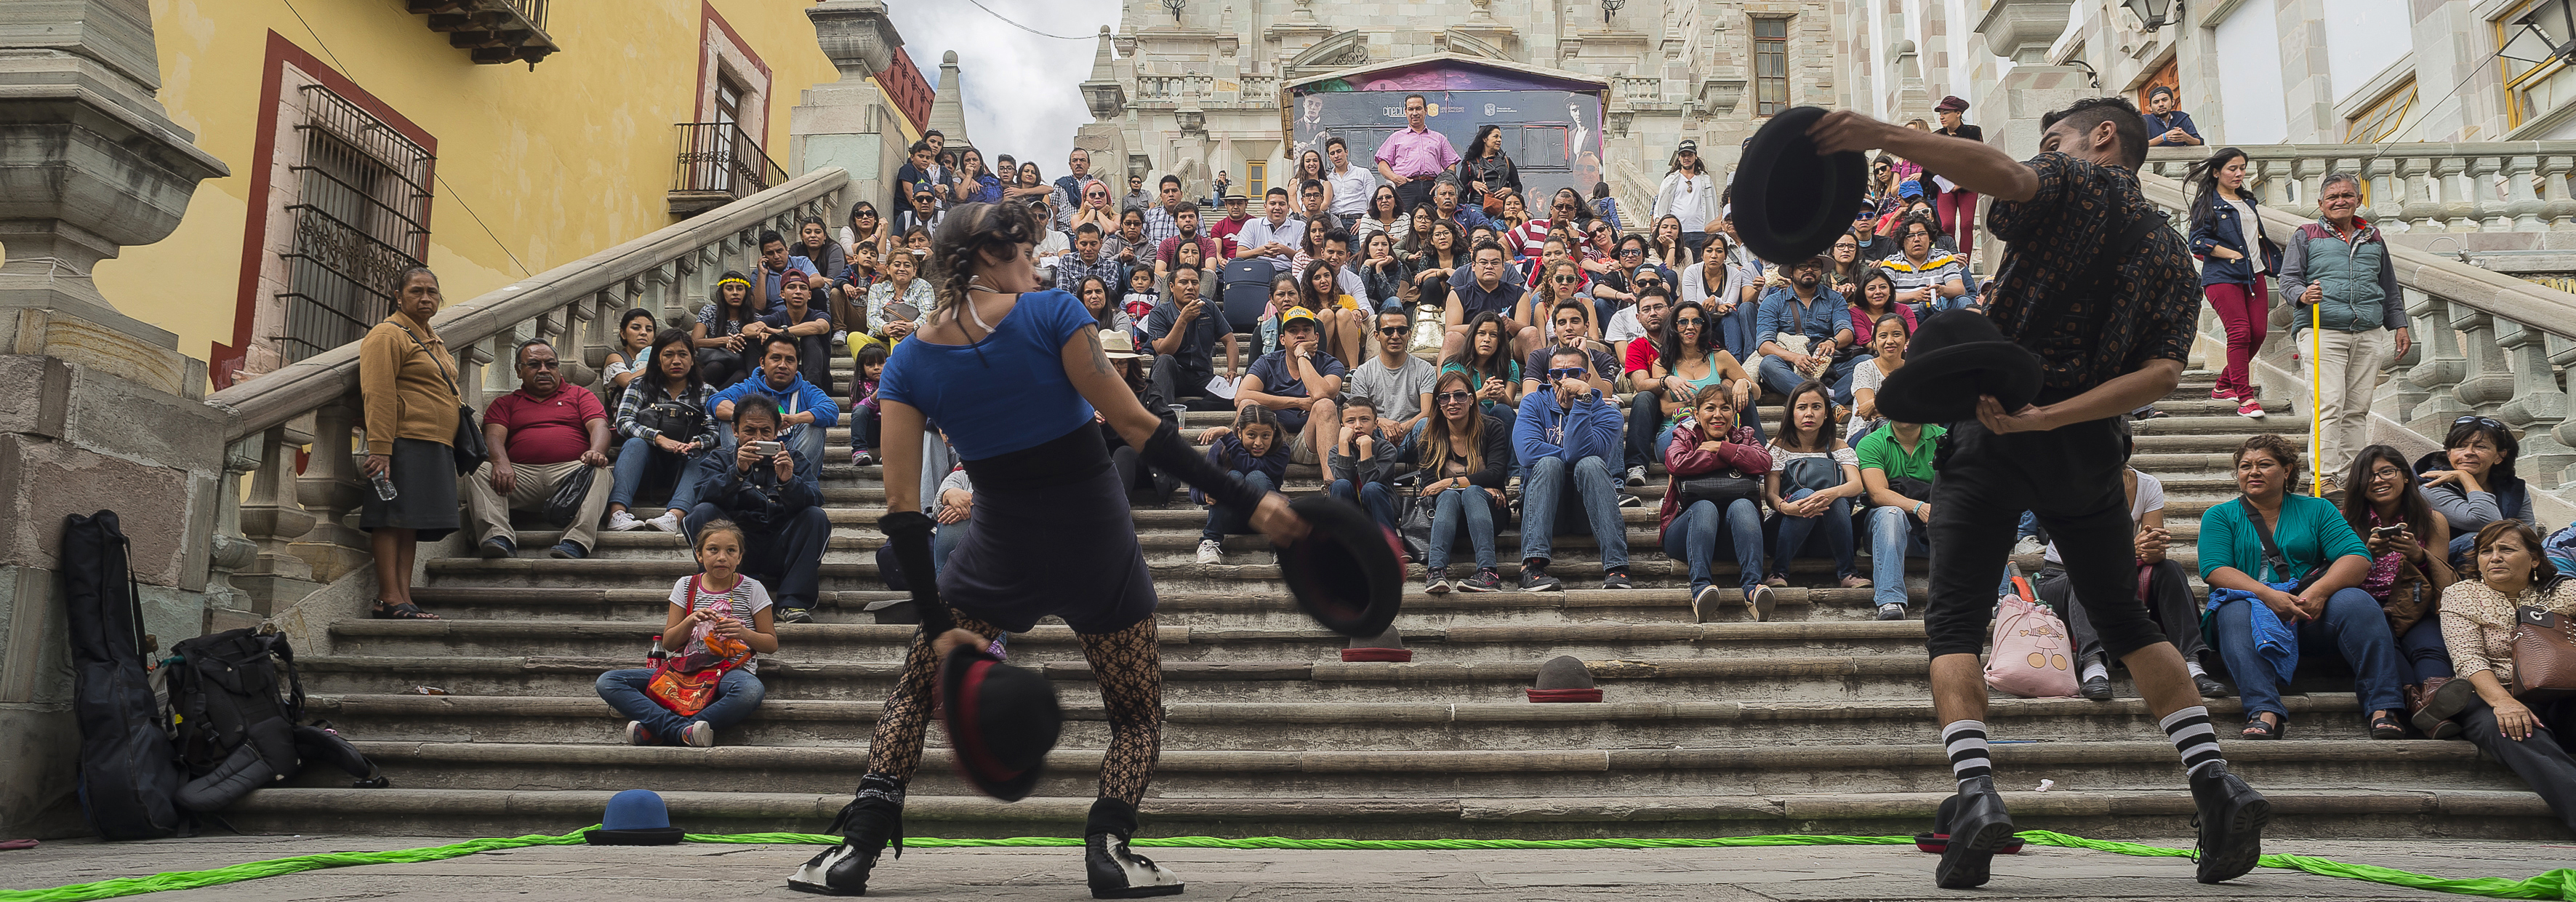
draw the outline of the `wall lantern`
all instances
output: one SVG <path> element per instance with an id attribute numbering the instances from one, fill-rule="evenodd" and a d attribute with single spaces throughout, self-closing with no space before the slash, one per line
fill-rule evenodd
<path id="1" fill-rule="evenodd" d="M 2153 32 L 2165 26 L 2179 24 L 2181 16 L 2180 0 L 2124 0 L 2124 6 L 2138 18 L 2144 31 Z"/>
<path id="2" fill-rule="evenodd" d="M 2525 62 L 2540 63 L 2555 59 L 2576 64 L 2576 0 L 2541 0 L 2531 10 L 2511 23 L 2518 29 L 2501 50 L 2500 55 Z"/>

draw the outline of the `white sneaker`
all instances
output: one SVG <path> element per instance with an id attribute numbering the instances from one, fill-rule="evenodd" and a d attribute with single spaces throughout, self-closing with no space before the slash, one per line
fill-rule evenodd
<path id="1" fill-rule="evenodd" d="M 1767 622 L 1776 608 L 1777 598 L 1771 587 L 1767 585 L 1757 584 L 1748 594 L 1748 605 L 1754 622 Z"/>
<path id="2" fill-rule="evenodd" d="M 1213 565 L 1221 563 L 1222 546 L 1219 541 L 1203 539 L 1198 546 L 1196 560 L 1200 565 Z"/>
<path id="3" fill-rule="evenodd" d="M 631 531 L 645 526 L 646 522 L 634 517 L 629 511 L 621 509 L 610 513 L 605 527 L 612 531 Z"/>
<path id="4" fill-rule="evenodd" d="M 679 517 L 667 511 L 664 514 L 643 522 L 655 529 L 670 533 L 680 533 L 684 529 Z"/>
<path id="5" fill-rule="evenodd" d="M 1626 471 L 1625 484 L 1631 487 L 1639 487 L 1645 485 L 1647 470 L 1643 465 L 1630 466 Z"/>
<path id="6" fill-rule="evenodd" d="M 832 333 L 831 342 L 835 347 L 846 347 L 847 339 L 847 334 L 846 330 L 837 330 Z"/>
<path id="7" fill-rule="evenodd" d="M 640 722 L 630 720 L 625 728 L 631 745 L 644 746 L 654 744 L 655 738 Z"/>
<path id="8" fill-rule="evenodd" d="M 712 727 L 706 721 L 692 721 L 682 732 L 682 738 L 687 745 L 702 748 L 711 747 L 715 744 Z"/>

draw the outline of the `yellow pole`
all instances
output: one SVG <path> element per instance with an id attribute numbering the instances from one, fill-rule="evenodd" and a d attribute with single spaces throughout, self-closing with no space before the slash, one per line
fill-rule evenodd
<path id="1" fill-rule="evenodd" d="M 2323 498 L 2321 449 L 2322 385 L 2321 339 L 2319 305 L 2310 304 L 2311 326 L 2311 351 L 2310 355 L 2312 396 L 2310 457 L 2312 473 L 2312 496 Z"/>

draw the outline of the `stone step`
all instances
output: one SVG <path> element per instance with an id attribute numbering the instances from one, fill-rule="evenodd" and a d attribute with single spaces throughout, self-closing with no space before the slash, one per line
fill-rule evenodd
<path id="1" fill-rule="evenodd" d="M 1166 702 L 1165 750 L 1259 749 L 1272 751 L 1686 748 L 1754 748 L 1853 743 L 1927 744 L 1937 740 L 1937 720 L 1929 699 L 1799 702 L 1749 698 L 1735 701 L 1609 702 L 1594 704 L 1532 704 L 1523 700 L 1449 703 L 1426 700 L 1390 702 Z M 312 695 L 307 709 L 353 739 L 389 741 L 614 744 L 623 741 L 623 719 L 593 695 L 525 696 Z M 2114 700 L 1996 698 L 1989 701 L 1988 732 L 1997 740 L 2073 743 L 2140 740 L 2158 735 L 2157 722 L 2123 672 L 2114 671 Z M 770 696 L 750 718 L 719 737 L 727 745 L 808 747 L 867 742 L 884 705 L 880 699 L 792 699 Z M 2350 692 L 2312 692 L 2283 697 L 2301 739 L 2358 739 L 2367 729 Z M 1062 747 L 1100 749 L 1110 740 L 1101 703 L 1087 686 L 1060 687 L 1066 722 Z M 2242 703 L 2230 697 L 2206 702 L 2219 724 L 2233 725 L 2242 719 Z M 2239 744 L 2224 732 L 2221 740 L 2232 752 Z"/>
<path id="2" fill-rule="evenodd" d="M 1152 790 L 1156 798 L 1238 798 L 1388 800 L 1465 797 L 1735 796 L 1818 792 L 1917 793 L 1952 787 L 1947 754 L 1937 741 L 1907 744 L 1817 745 L 1744 748 L 1375 751 L 1165 750 L 1156 765 Z M 823 747 L 723 746 L 708 749 L 594 744 L 438 743 L 360 740 L 356 745 L 404 789 L 609 791 L 659 785 L 770 793 L 856 785 L 866 770 L 870 751 L 863 742 Z M 2363 782 L 2425 790 L 2515 791 L 2523 787 L 2511 772 L 2475 766 L 2479 751 L 2467 742 L 2395 742 L 2370 745 L 2357 739 L 2243 743 L 2231 749 L 2230 768 L 2258 788 L 2323 790 Z M 2174 749 L 2162 741 L 2005 744 L 1994 749 L 1999 771 L 2052 778 L 2065 791 L 2146 791 L 2181 782 Z M 1033 797 L 1095 798 L 1103 751 L 1060 747 L 1050 754 Z M 927 748 L 909 790 L 931 795 L 967 795 L 974 789 L 956 774 L 951 753 L 942 743 Z M 299 773 L 288 785 L 326 788 L 347 778 L 334 769 Z"/>
<path id="3" fill-rule="evenodd" d="M 1891 835 L 1926 830 L 1947 789 L 1916 793 L 1824 792 L 1721 797 L 1652 796 L 1365 799 L 1241 799 L 1148 797 L 1141 806 L 1143 835 L 1532 839 L 1789 834 Z M 596 821 L 612 792 L 571 790 L 310 789 L 281 786 L 253 793 L 222 813 L 243 832 L 484 836 L 558 832 Z M 2523 791 L 2428 789 L 2372 780 L 2337 788 L 2270 791 L 2275 814 L 2267 836 L 2279 838 L 2376 838 L 2431 835 L 2482 839 L 2571 838 L 2536 795 Z M 2171 772 L 2156 789 L 2003 793 L 2019 828 L 2055 830 L 2108 839 L 2165 839 L 2189 835 L 2194 803 Z M 702 832 L 822 831 L 849 799 L 847 791 L 754 793 L 708 790 L 686 772 L 656 772 L 648 783 L 616 788 L 654 788 L 666 799 L 674 823 Z M 1078 832 L 1091 805 L 1091 796 L 1033 798 L 1017 803 L 925 793 L 908 797 L 904 818 L 912 835 L 948 837 L 1062 836 Z"/>

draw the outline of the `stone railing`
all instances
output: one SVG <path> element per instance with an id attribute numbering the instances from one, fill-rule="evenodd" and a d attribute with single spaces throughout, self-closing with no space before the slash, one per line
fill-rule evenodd
<path id="1" fill-rule="evenodd" d="M 2411 319 L 2412 350 L 2394 364 L 2394 377 L 2374 404 L 2373 438 L 2395 444 L 2412 454 L 2434 449 L 2455 418 L 2471 414 L 2490 416 L 2510 426 L 2521 439 L 2517 470 L 2541 498 L 2543 524 L 2564 524 L 2575 514 L 2576 488 L 2568 468 L 2576 463 L 2576 428 L 2561 371 L 2576 360 L 2576 294 L 2466 264 L 2448 255 L 2428 253 L 2392 244 L 2390 251 Z M 2287 328 L 2290 305 L 2274 304 L 2275 327 L 2257 359 L 2258 379 L 2270 400 L 2295 400 L 2303 416 L 2308 392 L 2303 368 L 2289 359 L 2296 349 Z M 2181 182 L 2151 174 L 2141 178 L 2148 198 L 2185 221 L 2186 195 Z M 2275 206 L 2262 210 L 2269 233 L 2284 236 L 2309 220 Z M 2223 345 L 2223 334 L 2205 328 L 2205 335 Z M 2480 145 L 2515 149 L 2529 144 Z M 2553 142 L 2576 152 L 2576 142 Z M 2499 159 L 2472 153 L 2463 159 Z"/>
<path id="2" fill-rule="evenodd" d="M 227 468 L 217 531 L 217 571 L 247 596 L 251 612 L 266 616 L 369 562 L 368 539 L 348 523 L 361 498 L 356 439 L 362 425 L 356 344 L 351 343 L 229 387 L 206 400 L 229 414 Z M 811 171 L 775 187 L 442 310 L 432 322 L 456 357 L 464 401 L 480 410 L 488 396 L 508 389 L 508 367 L 491 367 L 521 340 L 544 337 L 562 349 L 570 382 L 592 383 L 614 339 L 617 311 L 632 305 L 651 311 L 667 326 L 684 327 L 712 294 L 717 275 L 727 269 L 752 270 L 758 233 L 768 228 L 793 235 L 795 220 L 808 214 L 834 220 L 849 176 L 839 167 Z M 243 475 L 251 477 L 247 496 L 237 485 Z M 299 451 L 310 448 L 309 461 L 298 467 Z"/>
<path id="3" fill-rule="evenodd" d="M 1196 74 L 1175 75 L 1137 75 L 1137 99 L 1142 100 L 1172 100 L 1188 97 L 1208 97 L 1214 93 L 1215 79 L 1212 75 Z"/>
<path id="4" fill-rule="evenodd" d="M 2421 142 L 2374 145 L 2255 145 L 2241 147 L 2247 157 L 2249 183 L 2261 203 L 2278 209 L 2312 211 L 2324 175 L 2337 171 L 2357 174 L 2366 184 L 2364 215 L 2390 233 L 2544 231 L 2576 229 L 2576 194 L 2571 194 L 2569 176 L 2576 173 L 2576 140 L 2467 143 Z M 2209 157 L 2216 147 L 2151 149 L 2146 170 L 2179 181 L 2192 164 Z"/>

